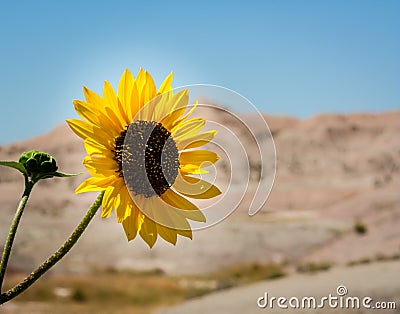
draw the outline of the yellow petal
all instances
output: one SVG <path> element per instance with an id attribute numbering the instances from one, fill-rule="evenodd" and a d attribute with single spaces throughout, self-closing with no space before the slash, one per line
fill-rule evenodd
<path id="1" fill-rule="evenodd" d="M 178 175 L 172 187 L 178 192 L 188 197 L 199 199 L 209 199 L 221 194 L 221 191 L 217 187 L 210 183 L 206 181 L 196 178 L 187 176 L 183 177 L 180 175 Z"/>
<path id="2" fill-rule="evenodd" d="M 114 136 L 120 133 L 120 129 L 105 113 L 98 109 L 98 105 L 93 105 L 93 104 L 78 100 L 74 100 L 73 102 L 75 109 L 80 116 L 85 120 L 101 128 L 111 136 Z"/>
<path id="3" fill-rule="evenodd" d="M 183 140 L 190 137 L 194 136 L 200 132 L 204 126 L 205 122 L 205 119 L 201 118 L 194 118 L 180 124 L 173 129 L 172 130 L 172 135 L 174 139 L 179 140 Z"/>
<path id="4" fill-rule="evenodd" d="M 157 196 L 158 197 L 153 197 L 149 199 L 152 203 L 151 204 L 152 211 L 144 214 L 149 216 L 148 217 L 157 223 L 157 225 L 161 225 L 168 228 L 176 230 L 190 230 L 191 228 L 186 218 L 186 211 L 181 210 L 176 208 L 161 198 Z"/>
<path id="5" fill-rule="evenodd" d="M 133 117 L 131 105 L 131 100 L 132 90 L 134 82 L 134 78 L 130 71 L 126 69 L 120 79 L 118 87 L 118 97 L 121 102 L 123 108 L 129 120 L 131 120 Z"/>
<path id="6" fill-rule="evenodd" d="M 166 92 L 172 90 L 172 84 L 173 76 L 173 72 L 171 72 L 165 79 L 161 85 L 158 90 L 158 94 L 159 93 L 161 94 Z"/>
<path id="7" fill-rule="evenodd" d="M 123 227 L 128 241 L 129 241 L 133 240 L 136 236 L 137 234 L 137 230 L 135 227 L 135 216 L 131 216 L 133 215 L 130 216 L 122 222 Z"/>
<path id="8" fill-rule="evenodd" d="M 106 146 L 95 141 L 92 139 L 88 138 L 84 140 L 84 144 L 86 151 L 89 155 L 96 155 L 113 156 L 113 154 L 110 149 L 106 147 Z"/>
<path id="9" fill-rule="evenodd" d="M 154 222 L 150 219 L 148 217 L 144 216 L 140 231 L 139 232 L 140 235 L 143 239 L 149 246 L 151 248 L 153 247 L 157 239 L 157 228 L 155 222 Z"/>
<path id="10" fill-rule="evenodd" d="M 91 104 L 97 106 L 98 110 L 103 111 L 104 108 L 103 103 L 101 98 L 98 94 L 93 91 L 92 91 L 84 86 L 83 85 L 83 90 L 85 98 L 86 98 L 86 102 Z"/>
<path id="11" fill-rule="evenodd" d="M 190 210 L 186 211 L 180 209 L 170 204 L 172 202 L 167 202 L 163 199 L 157 196 L 146 198 L 140 195 L 134 196 L 134 201 L 138 208 L 146 217 L 155 222 L 157 226 L 160 225 L 171 229 L 178 230 L 189 230 L 191 229 L 190 225 L 187 220 L 188 216 L 197 215 L 190 213 L 189 214 Z M 192 210 L 197 210 L 197 207 L 190 203 L 191 207 L 189 208 Z"/>
<path id="12" fill-rule="evenodd" d="M 140 103 L 144 105 L 146 104 L 152 99 L 156 96 L 156 89 L 154 81 L 151 75 L 146 71 L 145 74 L 145 83 L 141 91 L 140 95 L 141 95 L 140 99 Z"/>
<path id="13" fill-rule="evenodd" d="M 188 101 L 188 90 L 186 89 L 180 92 L 175 94 L 169 102 L 171 104 L 170 107 L 170 113 L 167 115 L 160 121 L 167 130 L 171 130 L 174 125 L 175 121 L 185 112 Z"/>
<path id="14" fill-rule="evenodd" d="M 112 86 L 108 81 L 104 81 L 103 90 L 103 102 L 106 108 L 108 107 L 109 108 L 113 111 L 115 112 L 119 110 L 118 106 L 117 97 L 113 87 Z"/>
<path id="15" fill-rule="evenodd" d="M 115 131 L 115 135 L 119 135 L 124 129 L 125 131 L 126 124 L 124 121 L 124 116 L 126 115 L 121 115 L 118 109 L 117 110 L 113 110 L 112 108 L 107 106 L 106 108 L 105 106 L 105 114 L 107 117 L 110 124 Z"/>
<path id="16" fill-rule="evenodd" d="M 91 123 L 96 125 L 100 125 L 99 124 L 98 112 L 93 111 L 93 109 L 90 104 L 80 100 L 74 100 L 73 103 L 74 107 L 76 111 L 82 118 Z"/>
<path id="17" fill-rule="evenodd" d="M 96 176 L 104 176 L 106 177 L 114 175 L 118 169 L 118 165 L 114 160 L 107 157 L 98 157 L 100 156 L 93 157 L 89 156 L 85 156 L 83 163 L 84 165 L 91 175 Z"/>
<path id="18" fill-rule="evenodd" d="M 116 200 L 115 205 L 117 218 L 118 222 L 120 222 L 124 221 L 127 217 L 131 215 L 132 207 L 133 203 L 127 190 L 125 185 L 123 184 L 120 189 L 119 193 L 119 197 Z"/>
<path id="19" fill-rule="evenodd" d="M 209 163 L 205 163 L 202 165 L 197 165 L 189 164 L 181 165 L 180 168 L 180 173 L 181 171 L 184 175 L 193 174 L 206 174 L 210 172 L 206 170 L 201 167 L 206 167 L 210 165 Z"/>
<path id="20" fill-rule="evenodd" d="M 103 203 L 102 207 L 101 218 L 109 218 L 110 215 L 113 209 L 112 202 L 110 202 L 104 203 L 104 199 L 103 198 Z"/>
<path id="21" fill-rule="evenodd" d="M 177 231 L 173 229 L 157 224 L 157 231 L 160 236 L 166 241 L 172 243 L 170 244 L 176 245 L 177 239 Z"/>
<path id="22" fill-rule="evenodd" d="M 112 184 L 116 181 L 118 180 L 116 176 L 113 176 L 109 177 L 93 177 L 89 178 L 84 181 L 76 188 L 75 193 L 77 194 L 87 192 L 96 191 L 100 191 L 105 190 L 108 186 Z"/>
<path id="23" fill-rule="evenodd" d="M 182 214 L 186 217 L 190 219 L 202 222 L 206 221 L 204 214 L 192 203 L 183 197 L 182 197 L 170 189 L 169 188 L 166 192 L 161 195 L 162 199 L 174 208 L 176 213 Z"/>
<path id="24" fill-rule="evenodd" d="M 152 120 L 159 122 L 169 114 L 171 109 L 171 102 L 173 95 L 173 91 L 171 90 L 159 95 L 152 100 L 153 101 L 150 101 L 155 103 L 153 111 Z"/>
<path id="25" fill-rule="evenodd" d="M 102 213 L 101 217 L 104 218 L 108 218 L 113 208 L 114 208 L 115 200 L 118 196 L 122 185 L 123 180 L 118 180 L 120 181 L 115 182 L 115 184 L 108 186 L 105 192 L 102 203 Z"/>
<path id="26" fill-rule="evenodd" d="M 159 96 L 152 99 L 148 102 L 144 104 L 141 109 L 137 114 L 135 118 L 135 120 L 153 121 L 157 121 L 156 116 L 157 116 L 156 111 L 158 111 L 158 107 L 160 107 L 160 101 L 162 100 L 160 96 Z"/>
<path id="27" fill-rule="evenodd" d="M 209 165 L 209 163 L 215 163 L 219 158 L 219 157 L 216 153 L 206 150 L 193 150 L 195 151 L 182 152 L 179 157 L 180 164 L 183 165 L 189 164 L 194 165 L 201 165 L 205 163 Z"/>
<path id="28" fill-rule="evenodd" d="M 74 132 L 76 134 L 80 137 L 85 140 L 89 138 L 109 148 L 111 148 L 110 141 L 113 139 L 111 139 L 109 134 L 105 133 L 102 129 L 91 124 L 80 120 L 74 119 L 68 119 L 70 120 L 66 120 L 66 121 L 70 127 Z"/>
<path id="29" fill-rule="evenodd" d="M 142 225 L 143 216 L 138 209 L 134 207 L 132 210 L 131 215 L 128 216 L 122 223 L 128 241 L 130 241 L 134 239 L 139 231 L 140 231 L 141 223 Z"/>
<path id="30" fill-rule="evenodd" d="M 188 238 L 192 239 L 192 230 L 176 230 L 177 233 Z"/>
<path id="31" fill-rule="evenodd" d="M 113 120 L 117 125 L 121 127 L 121 130 L 125 128 L 131 121 L 127 116 L 126 112 L 116 94 L 112 86 L 109 82 L 105 81 L 104 80 L 103 97 L 103 101 L 105 105 L 105 111 L 109 118 Z"/>
<path id="32" fill-rule="evenodd" d="M 187 107 L 191 107 L 189 111 L 179 119 L 177 119 L 174 123 L 173 127 L 174 127 L 180 124 L 180 123 L 184 123 L 184 120 L 188 118 L 189 116 L 193 114 L 194 110 L 196 109 L 198 104 L 198 100 L 196 100 L 196 103 L 192 105 L 188 105 Z"/>
<path id="33" fill-rule="evenodd" d="M 117 171 L 105 169 L 99 169 L 98 167 L 94 167 L 90 165 L 85 165 L 85 167 L 89 173 L 93 176 L 99 176 L 108 177 L 114 175 L 116 172 Z"/>
<path id="34" fill-rule="evenodd" d="M 203 133 L 195 135 L 196 136 L 189 137 L 182 140 L 174 139 L 176 142 L 178 149 L 178 150 L 182 150 L 187 149 L 199 147 L 204 145 L 211 141 L 215 136 L 217 134 L 217 130 L 210 130 L 212 131 L 207 131 Z"/>
<path id="35" fill-rule="evenodd" d="M 140 93 L 142 91 L 143 87 L 146 83 L 146 73 L 141 67 L 137 75 L 136 80 L 137 89 Z M 145 104 L 141 103 L 141 107 L 142 106 Z M 139 98 L 140 100 L 140 97 Z"/>
<path id="36" fill-rule="evenodd" d="M 135 81 L 132 87 L 131 97 L 131 101 L 130 105 L 131 109 L 129 119 L 129 123 L 131 123 L 134 119 L 134 118 L 137 114 L 137 113 L 140 109 L 140 98 L 139 91 L 137 86 L 137 82 Z"/>
<path id="37" fill-rule="evenodd" d="M 156 224 L 150 217 L 154 217 L 153 212 L 153 198 L 146 198 L 142 195 L 136 195 L 133 201 L 134 204 L 143 215 L 143 219 L 140 231 L 139 233 L 143 239 L 151 248 L 156 241 L 157 237 L 157 229 Z"/>
<path id="38" fill-rule="evenodd" d="M 118 98 L 118 106 L 120 109 L 121 115 L 126 123 L 125 125 L 128 126 L 129 126 L 129 125 L 132 121 L 131 117 L 130 116 L 128 117 L 127 113 L 120 100 Z"/>

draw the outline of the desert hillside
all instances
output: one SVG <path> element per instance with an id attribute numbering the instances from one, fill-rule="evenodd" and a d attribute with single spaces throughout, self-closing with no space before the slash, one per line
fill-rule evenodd
<path id="1" fill-rule="evenodd" d="M 176 247 L 159 240 L 152 251 L 138 238 L 128 244 L 125 238 L 122 227 L 115 222 L 115 216 L 107 220 L 96 217 L 74 250 L 53 270 L 57 272 L 86 272 L 92 268 L 113 267 L 119 269 L 149 269 L 160 268 L 171 274 L 196 274 L 215 270 L 229 264 L 253 262 L 284 262 L 294 267 L 312 261 L 342 265 L 363 259 L 373 259 L 378 255 L 391 256 L 400 253 L 400 139 L 400 111 L 380 114 L 320 115 L 306 120 L 266 115 L 264 117 L 271 129 L 277 152 L 277 170 L 274 187 L 267 202 L 256 216 L 248 217 L 247 211 L 251 197 L 246 195 L 235 212 L 216 226 L 196 232 L 192 241 L 180 238 Z M 85 153 L 81 142 L 64 123 L 47 134 L 9 145 L 0 147 L 0 160 L 16 160 L 21 152 L 33 149 L 43 150 L 55 156 L 61 171 L 86 173 L 78 178 L 45 180 L 38 184 L 24 214 L 10 262 L 14 270 L 29 271 L 60 246 L 77 224 L 96 195 L 92 193 L 81 195 L 73 195 L 74 189 L 87 175 L 81 162 Z M 14 171 L 0 167 L 0 195 L 2 215 L 0 221 L 0 237 L 3 244 L 15 209 L 22 191 L 22 177 Z M 253 140 L 236 120 L 222 114 L 214 114 L 213 119 L 239 136 L 252 159 Z M 217 174 L 226 179 L 228 158 L 217 163 Z M 270 140 L 269 136 L 261 132 L 255 132 L 255 139 L 259 142 Z M 229 188 L 240 186 L 241 182 L 233 182 Z M 243 116 L 243 121 L 251 121 L 252 117 Z M 222 137 L 219 142 L 229 145 Z M 257 130 L 258 125 L 252 125 L 253 129 Z M 234 161 L 235 155 L 228 157 Z M 252 176 L 251 181 L 258 180 Z"/>

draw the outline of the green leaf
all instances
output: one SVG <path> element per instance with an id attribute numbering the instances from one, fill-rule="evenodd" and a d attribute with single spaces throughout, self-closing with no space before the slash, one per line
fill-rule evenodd
<path id="1" fill-rule="evenodd" d="M 47 172 L 49 173 L 38 174 L 34 174 L 31 178 L 32 181 L 34 182 L 38 182 L 39 180 L 51 178 L 56 177 L 73 177 L 79 175 L 83 173 L 73 174 L 67 174 L 59 172 Z"/>
<path id="2" fill-rule="evenodd" d="M 21 173 L 27 176 L 28 176 L 28 174 L 23 164 L 18 162 L 12 161 L 0 161 L 0 165 L 6 166 L 12 168 L 19 170 Z"/>
<path id="3" fill-rule="evenodd" d="M 83 172 L 75 174 L 69 174 L 58 172 L 54 172 L 52 173 L 48 173 L 51 175 L 55 177 L 72 177 L 77 176 L 83 174 Z"/>

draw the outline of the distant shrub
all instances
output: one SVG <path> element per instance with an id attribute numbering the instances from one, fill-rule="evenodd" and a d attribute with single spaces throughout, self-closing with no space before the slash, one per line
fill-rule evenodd
<path id="1" fill-rule="evenodd" d="M 390 257 L 382 253 L 378 253 L 376 256 L 376 261 L 383 261 L 390 260 Z"/>
<path id="2" fill-rule="evenodd" d="M 354 230 L 356 233 L 361 235 L 367 233 L 367 226 L 363 223 L 359 221 L 354 224 Z"/>
<path id="3" fill-rule="evenodd" d="M 366 258 L 362 258 L 359 262 L 361 264 L 367 264 L 371 263 L 371 259 L 367 257 Z"/>
<path id="4" fill-rule="evenodd" d="M 395 254 L 391 256 L 391 259 L 394 260 L 399 260 L 400 258 L 400 254 Z"/>
<path id="5" fill-rule="evenodd" d="M 351 260 L 353 261 L 349 261 L 346 265 L 350 267 L 357 265 L 357 261 Z"/>
<path id="6" fill-rule="evenodd" d="M 227 279 L 223 279 L 219 281 L 218 281 L 217 285 L 216 290 L 223 290 L 231 288 L 236 286 L 237 285 L 234 280 Z"/>
<path id="7" fill-rule="evenodd" d="M 368 264 L 372 262 L 374 260 L 368 257 L 365 257 L 357 260 L 353 260 L 347 263 L 347 266 L 353 266 L 357 265 Z M 379 254 L 376 256 L 376 260 L 379 261 L 383 261 L 388 259 L 389 257 L 386 256 L 381 254 Z"/>
<path id="8" fill-rule="evenodd" d="M 308 262 L 310 263 L 303 264 L 298 266 L 297 269 L 299 272 L 304 273 L 314 273 L 316 272 L 329 270 L 332 266 L 332 263 L 330 262 L 318 262 L 320 263 L 314 262 Z"/>
<path id="9" fill-rule="evenodd" d="M 191 299 L 200 297 L 208 294 L 214 291 L 214 289 L 204 288 L 199 288 L 195 289 L 190 289 L 186 292 L 185 299 Z"/>
<path id="10" fill-rule="evenodd" d="M 117 274 L 118 272 L 118 270 L 113 266 L 109 266 L 104 269 L 105 273 L 112 274 Z"/>
<path id="11" fill-rule="evenodd" d="M 87 301 L 87 296 L 84 291 L 80 288 L 75 288 L 71 296 L 72 299 L 77 302 L 83 302 Z"/>

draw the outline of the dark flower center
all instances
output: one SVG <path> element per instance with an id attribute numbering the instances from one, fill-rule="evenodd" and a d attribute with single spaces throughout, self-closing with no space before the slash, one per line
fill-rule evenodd
<path id="1" fill-rule="evenodd" d="M 120 176 L 124 178 L 128 190 L 136 195 L 143 195 L 147 198 L 157 195 L 160 196 L 171 187 L 177 177 L 180 164 L 177 146 L 170 133 L 162 124 L 154 121 L 142 121 L 140 120 L 130 124 L 126 130 L 122 131 L 115 141 L 114 159 L 118 164 L 118 172 Z"/>

